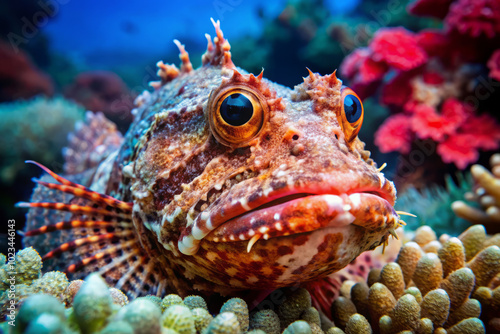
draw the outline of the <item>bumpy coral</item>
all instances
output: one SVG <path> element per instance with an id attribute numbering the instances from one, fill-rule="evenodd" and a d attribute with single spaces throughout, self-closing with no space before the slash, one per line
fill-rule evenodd
<path id="1" fill-rule="evenodd" d="M 50 319 L 53 328 L 59 324 L 59 327 L 65 327 L 61 325 L 65 318 L 65 310 L 63 305 L 54 297 L 47 295 L 43 295 L 34 295 L 27 299 L 20 308 L 15 320 L 15 325 L 12 329 L 13 334 L 22 333 L 26 333 L 28 330 L 32 333 L 36 333 L 36 328 L 41 326 L 41 323 L 46 321 L 37 321 L 40 317 L 49 315 L 51 316 L 55 316 L 57 320 Z"/>
<path id="2" fill-rule="evenodd" d="M 237 317 L 240 327 L 240 331 L 245 332 L 248 330 L 249 324 L 249 312 L 248 307 L 245 301 L 240 298 L 232 298 L 225 302 L 221 308 L 220 313 L 226 312 L 230 312 L 234 313 Z"/>
<path id="3" fill-rule="evenodd" d="M 196 332 L 195 322 L 193 316 L 193 315 L 188 307 L 181 305 L 172 305 L 165 310 L 162 317 L 162 323 L 163 327 L 172 329 L 176 331 L 180 334 L 195 334 Z"/>
<path id="4" fill-rule="evenodd" d="M 104 281 L 96 274 L 91 274 L 86 280 L 86 284 L 84 284 L 74 298 L 73 307 L 73 313 L 77 323 L 82 332 L 87 333 L 91 333 L 103 328 L 107 322 L 107 318 L 111 315 L 112 309 L 112 299 L 108 288 Z"/>
<path id="5" fill-rule="evenodd" d="M 286 289 L 277 292 L 282 299 L 276 310 L 280 315 L 269 309 L 256 310 L 250 315 L 246 302 L 239 298 L 230 298 L 221 307 L 218 314 L 213 315 L 209 313 L 206 301 L 201 296 L 188 296 L 183 299 L 174 293 L 161 298 L 151 295 L 138 298 L 129 303 L 127 298 L 120 290 L 108 287 L 102 278 L 96 274 L 91 274 L 85 281 L 79 280 L 68 282 L 65 275 L 59 272 L 41 273 L 42 262 L 38 254 L 31 247 L 17 252 L 17 276 L 24 281 L 16 287 L 16 309 L 20 309 L 19 314 L 12 318 L 17 320 L 14 333 L 91 333 L 108 334 L 115 333 L 176 334 L 247 333 L 260 334 L 264 333 L 279 334 L 287 328 L 289 333 L 320 333 L 332 326 L 331 322 L 323 317 L 311 304 L 311 295 L 304 289 Z M 10 315 L 8 294 L 9 282 L 7 274 L 9 269 L 6 264 L 0 270 L 2 290 L 6 290 L 2 295 L 4 315 Z M 0 325 L 0 329 L 9 328 L 6 322 Z M 0 254 L 0 260 L 6 261 L 6 257 Z"/>
<path id="6" fill-rule="evenodd" d="M 161 308 L 163 313 L 167 308 L 168 308 L 173 305 L 180 305 L 185 306 L 185 305 L 182 298 L 178 295 L 174 294 L 169 294 L 163 298 L 161 302 Z"/>
<path id="7" fill-rule="evenodd" d="M 483 333 L 498 330 L 500 307 L 499 281 L 500 267 L 500 235 L 488 236 L 480 224 L 468 229 L 457 238 L 452 238 L 444 234 L 438 239 L 433 231 L 427 226 L 416 231 L 413 241 L 406 243 L 401 249 L 397 260 L 385 265 L 381 271 L 375 271 L 367 283 L 357 283 L 350 289 L 342 290 L 344 295 L 336 300 L 331 306 L 336 329 L 330 329 L 330 333 L 353 333 L 352 328 L 357 325 L 357 333 L 398 333 L 404 331 L 408 333 Z M 350 286 L 348 281 L 343 285 Z"/>
<path id="8" fill-rule="evenodd" d="M 475 202 L 480 204 L 480 209 L 461 201 L 455 201 L 452 206 L 453 210 L 457 216 L 464 218 L 473 223 L 479 224 L 483 224 L 490 233 L 500 233 L 500 154 L 495 154 L 490 158 L 491 172 L 480 165 L 473 165 L 471 169 L 471 174 L 474 180 L 475 186 L 473 191 L 465 193 L 465 199 L 470 202 Z"/>
<path id="9" fill-rule="evenodd" d="M 8 262 L 5 262 L 6 258 L 2 254 L 2 258 L 4 262 L 0 268 L 0 307 L 1 315 L 10 314 L 8 307 L 11 307 L 11 303 L 17 308 L 28 296 L 40 293 L 50 294 L 62 302 L 63 298 L 63 293 L 69 283 L 65 274 L 58 272 L 49 272 L 42 275 L 41 271 L 42 263 L 40 256 L 32 247 L 17 251 L 15 258 Z M 13 300 L 9 295 L 14 296 Z"/>

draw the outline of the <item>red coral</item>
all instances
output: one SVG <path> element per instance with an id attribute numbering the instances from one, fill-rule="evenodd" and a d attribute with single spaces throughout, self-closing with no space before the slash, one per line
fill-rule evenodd
<path id="1" fill-rule="evenodd" d="M 445 134 L 442 130 L 445 123 L 442 116 L 437 113 L 435 109 L 431 106 L 424 104 L 418 104 L 414 110 L 414 114 L 411 120 L 411 128 L 416 134 L 419 138 L 424 139 L 430 138 L 434 140 L 439 141 L 444 140 Z"/>
<path id="2" fill-rule="evenodd" d="M 489 76 L 494 79 L 498 81 L 500 81 L 500 49 L 497 49 L 492 55 L 489 60 L 488 59 L 487 65 L 490 70 Z"/>
<path id="3" fill-rule="evenodd" d="M 475 140 L 474 135 L 468 134 L 461 134 L 457 133 L 450 136 L 445 140 L 437 145 L 437 151 L 440 156 L 445 163 L 453 163 L 460 169 L 464 169 L 470 164 L 478 160 L 479 154 L 475 145 Z"/>
<path id="4" fill-rule="evenodd" d="M 483 34 L 489 38 L 493 38 L 496 34 L 500 33 L 500 1 L 496 0 L 458 0 L 451 5 L 448 15 L 445 17 L 445 23 L 449 30 L 455 30 L 462 34 L 466 34 L 472 37 L 478 37 Z"/>
<path id="5" fill-rule="evenodd" d="M 378 30 L 370 44 L 370 48 L 374 51 L 373 59 L 378 60 L 382 60 L 386 62 L 397 69 L 408 71 L 421 65 L 427 60 L 427 56 L 424 50 L 420 48 L 413 33 L 401 27 L 398 28 L 386 28 Z"/>
<path id="6" fill-rule="evenodd" d="M 380 151 L 384 153 L 392 151 L 398 151 L 405 154 L 410 152 L 412 137 L 410 125 L 411 124 L 411 120 L 410 116 L 399 114 L 391 117 L 386 120 L 375 133 L 375 144 L 379 147 Z"/>
<path id="7" fill-rule="evenodd" d="M 442 111 L 445 126 L 440 129 L 444 132 L 448 131 L 448 135 L 443 141 L 438 144 L 437 152 L 445 163 L 454 163 L 458 168 L 463 169 L 477 160 L 479 155 L 478 150 L 495 150 L 499 148 L 500 138 L 500 127 L 492 117 L 488 115 L 475 116 L 470 108 L 468 108 L 461 102 L 454 99 L 448 99 L 443 106 Z M 450 132 L 453 127 L 454 131 Z"/>
<path id="8" fill-rule="evenodd" d="M 454 98 L 448 98 L 443 104 L 441 109 L 441 113 L 446 122 L 449 133 L 451 133 L 463 125 L 466 120 L 469 119 L 472 114 L 472 110 L 465 104 L 458 100 Z"/>
<path id="9" fill-rule="evenodd" d="M 458 128 L 460 127 L 467 117 L 465 106 L 460 102 L 454 99 L 450 98 L 443 105 L 441 114 L 438 114 L 434 108 L 424 104 L 420 104 L 415 107 L 413 116 L 411 122 L 411 127 L 418 137 L 422 139 L 430 138 L 438 142 L 444 140 L 446 136 L 455 133 Z"/>
<path id="10" fill-rule="evenodd" d="M 417 0 L 408 5 L 408 11 L 413 14 L 419 16 L 426 16 L 435 17 L 441 19 L 445 17 L 448 12 L 450 4 L 454 1 L 452 0 Z"/>

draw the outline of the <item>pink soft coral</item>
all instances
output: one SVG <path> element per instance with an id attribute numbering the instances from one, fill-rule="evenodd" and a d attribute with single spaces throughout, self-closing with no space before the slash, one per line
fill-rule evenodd
<path id="1" fill-rule="evenodd" d="M 496 34 L 500 33 L 500 1 L 496 0 L 456 0 L 451 6 L 448 14 L 445 19 L 445 23 L 450 30 L 456 30 L 462 34 L 467 34 L 473 37 L 477 37 L 483 34 L 489 38 L 493 38 Z"/>
<path id="2" fill-rule="evenodd" d="M 370 44 L 370 48 L 374 51 L 373 59 L 384 61 L 389 65 L 401 70 L 409 70 L 421 65 L 427 60 L 427 56 L 423 49 L 418 46 L 415 34 L 401 27 L 396 28 L 386 28 L 378 30 Z"/>
<path id="3" fill-rule="evenodd" d="M 414 114 L 412 118 L 412 129 L 420 139 L 425 139 L 430 138 L 438 142 L 444 140 L 446 136 L 455 133 L 465 120 L 467 116 L 465 106 L 455 99 L 448 99 L 443 105 L 441 114 L 438 114 L 434 108 L 425 104 L 417 105 L 414 110 Z"/>
<path id="4" fill-rule="evenodd" d="M 479 154 L 475 145 L 475 139 L 473 135 L 467 134 L 462 134 L 458 133 L 450 136 L 445 140 L 437 145 L 437 151 L 440 156 L 445 163 L 453 163 L 460 169 L 464 169 L 471 163 L 477 161 Z"/>
<path id="5" fill-rule="evenodd" d="M 399 114 L 400 115 L 395 115 L 387 119 L 377 131 L 375 134 L 375 143 L 379 148 L 381 152 L 398 151 L 405 154 L 409 153 L 411 146 L 412 137 L 411 128 L 411 120 L 410 116 Z"/>

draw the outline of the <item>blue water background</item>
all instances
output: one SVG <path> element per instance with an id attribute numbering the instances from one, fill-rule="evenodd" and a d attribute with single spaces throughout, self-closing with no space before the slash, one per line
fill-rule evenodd
<path id="1" fill-rule="evenodd" d="M 230 40 L 244 36 L 256 36 L 262 33 L 263 21 L 258 14 L 259 7 L 266 17 L 274 18 L 285 8 L 286 1 L 252 0 L 167 1 L 149 0 L 134 1 L 70 0 L 60 1 L 58 14 L 42 29 L 49 37 L 51 49 L 91 68 L 106 68 L 111 63 L 117 65 L 137 62 L 142 59 L 147 60 L 153 57 L 159 57 L 176 49 L 172 42 L 175 37 L 185 44 L 189 51 L 197 51 L 206 47 L 205 32 L 214 35 L 214 30 L 209 17 L 222 21 L 221 25 L 226 37 Z M 358 1 L 343 2 L 330 0 L 324 3 L 331 13 L 340 13 L 347 12 L 356 6 Z"/>

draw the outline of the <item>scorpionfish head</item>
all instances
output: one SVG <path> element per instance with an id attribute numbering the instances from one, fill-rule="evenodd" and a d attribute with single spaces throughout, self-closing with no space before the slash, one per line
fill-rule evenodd
<path id="1" fill-rule="evenodd" d="M 344 86 L 335 74 L 321 76 L 312 72 L 293 90 L 266 80 L 262 74 L 254 76 L 235 66 L 230 58 L 229 46 L 216 22 L 217 37 L 209 43 L 201 68 L 194 70 L 184 49 L 180 44 L 182 68 L 159 63 L 161 81 L 154 84 L 156 91 L 141 97 L 129 140 L 134 142 L 130 165 L 125 167 L 130 175 L 135 225 L 143 227 L 145 248 L 157 249 L 157 255 L 192 279 L 207 282 L 223 290 L 276 288 L 323 277 L 344 267 L 362 252 L 384 243 L 399 225 L 398 216 L 393 208 L 396 193 L 393 185 L 376 167 L 358 136 L 364 116 L 363 106 L 355 92 Z"/>

